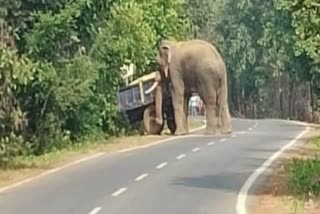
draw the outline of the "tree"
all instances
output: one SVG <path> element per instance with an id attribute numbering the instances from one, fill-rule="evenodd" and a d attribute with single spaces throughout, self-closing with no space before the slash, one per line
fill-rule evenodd
<path id="1" fill-rule="evenodd" d="M 183 39 L 188 37 L 189 29 L 189 22 L 183 10 L 183 0 L 170 1 L 166 0 L 139 1 L 127 0 L 29 0 L 23 1 L 19 0 L 1 1 L 0 20 L 8 24 L 7 30 L 10 34 L 11 40 L 15 41 L 15 48 L 0 47 L 0 53 L 2 58 L 1 64 L 7 69 L 0 72 L 5 72 L 0 78 L 0 117 L 1 123 L 5 121 L 8 128 L 0 129 L 0 165 L 14 160 L 17 155 L 28 154 L 40 155 L 55 149 L 61 149 L 72 143 L 80 143 L 90 135 L 102 134 L 107 136 L 127 133 L 128 129 L 125 118 L 118 114 L 116 96 L 118 88 L 123 84 L 120 67 L 128 61 L 135 63 L 137 68 L 136 78 L 151 71 L 151 66 L 157 45 L 163 38 Z M 12 144 L 12 148 L 20 148 L 13 153 L 6 149 L 4 154 L 1 145 L 8 146 L 14 139 L 9 137 L 14 133 L 19 140 Z M 18 129 L 15 125 L 19 121 L 27 121 L 22 129 Z M 25 77 L 24 72 L 28 78 L 22 83 L 16 80 Z M 12 103 L 10 112 L 3 106 Z M 16 120 L 14 115 L 20 115 L 22 120 Z M 12 62 L 26 67 L 13 66 Z M 0 39 L 7 39 L 1 33 Z M 10 82 L 10 84 L 2 84 L 2 77 L 5 83 Z M 17 74 L 19 78 L 12 78 Z M 10 94 L 5 92 L 9 90 Z"/>
<path id="2" fill-rule="evenodd" d="M 294 103 L 297 102 L 294 94 L 299 85 L 304 85 L 310 78 L 310 65 L 316 63 L 316 51 L 319 50 L 316 36 L 319 32 L 319 21 L 319 6 L 312 1 L 272 1 L 242 0 L 236 3 L 229 1 L 217 0 L 213 1 L 187 1 L 188 14 L 192 19 L 196 37 L 208 39 L 219 48 L 223 55 L 227 65 L 229 80 L 230 102 L 233 113 L 239 112 L 247 116 L 259 116 L 285 117 L 292 116 Z M 302 40 L 295 34 L 306 35 L 310 32 L 314 37 Z M 313 67 L 312 72 L 318 70 Z"/>

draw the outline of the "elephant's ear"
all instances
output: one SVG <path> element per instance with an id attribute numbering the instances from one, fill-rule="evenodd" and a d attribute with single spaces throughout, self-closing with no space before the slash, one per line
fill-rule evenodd
<path id="1" fill-rule="evenodd" d="M 166 78 L 168 77 L 169 67 L 171 60 L 171 53 L 170 46 L 166 45 L 162 45 L 160 49 L 161 57 L 163 59 L 163 63 L 165 76 Z"/>

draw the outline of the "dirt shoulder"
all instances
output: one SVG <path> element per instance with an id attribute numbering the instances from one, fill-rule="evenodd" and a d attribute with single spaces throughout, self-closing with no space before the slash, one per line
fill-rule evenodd
<path id="1" fill-rule="evenodd" d="M 302 142 L 293 149 L 290 149 L 284 153 L 278 161 L 273 165 L 272 170 L 268 174 L 262 185 L 255 189 L 255 195 L 249 197 L 248 209 L 248 213 L 257 214 L 320 214 L 320 200 L 315 199 L 301 200 L 294 196 L 291 189 L 288 188 L 289 175 L 286 169 L 287 164 L 295 158 L 312 158 L 316 155 L 320 155 L 320 148 L 315 145 L 315 139 L 320 136 L 320 129 L 310 130 L 303 138 Z"/>
<path id="2" fill-rule="evenodd" d="M 111 153 L 119 151 L 123 149 L 128 149 L 144 145 L 150 144 L 154 142 L 167 139 L 173 137 L 173 136 L 169 134 L 169 130 L 165 129 L 161 136 L 130 136 L 117 138 L 101 139 L 91 139 L 86 143 L 66 149 L 55 152 L 48 153 L 48 154 L 36 157 L 26 157 L 17 159 L 16 164 L 16 168 L 8 170 L 0 170 L 0 188 L 4 187 L 40 174 L 48 170 L 65 165 L 66 164 L 103 152 L 104 153 Z M 189 126 L 190 130 L 203 126 L 202 122 L 201 117 L 197 118 L 189 118 Z"/>

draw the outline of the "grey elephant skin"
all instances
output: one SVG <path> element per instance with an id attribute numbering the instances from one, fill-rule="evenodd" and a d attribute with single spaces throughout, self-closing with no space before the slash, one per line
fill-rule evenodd
<path id="1" fill-rule="evenodd" d="M 161 42 L 156 58 L 158 77 L 155 82 L 149 93 L 153 90 L 156 90 L 156 115 L 158 123 L 163 123 L 162 100 L 163 100 L 161 91 L 165 89 L 166 83 L 171 82 L 169 91 L 171 92 L 175 122 L 175 135 L 184 135 L 189 133 L 188 126 L 188 102 L 193 92 L 197 92 L 203 101 L 206 107 L 206 134 L 213 135 L 217 133 L 217 115 L 218 117 L 222 135 L 232 133 L 231 118 L 228 103 L 228 96 L 227 73 L 224 61 L 215 47 L 211 44 L 203 40 L 173 41 L 165 40 Z"/>

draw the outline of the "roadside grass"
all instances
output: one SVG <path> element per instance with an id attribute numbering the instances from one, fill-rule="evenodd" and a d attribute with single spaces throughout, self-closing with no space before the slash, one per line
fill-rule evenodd
<path id="1" fill-rule="evenodd" d="M 103 136 L 94 136 L 81 143 L 71 145 L 64 149 L 55 151 L 39 156 L 25 156 L 16 158 L 14 165 L 10 169 L 4 170 L 0 170 L 0 187 L 2 187 L 33 176 L 41 173 L 45 171 L 88 156 L 96 154 L 101 152 L 110 153 L 124 149 L 128 149 L 134 147 L 148 144 L 159 140 L 163 140 L 172 137 L 172 136 L 166 126 L 162 135 L 158 136 L 157 135 L 143 136 L 138 135 L 118 137 L 106 138 Z M 190 130 L 202 126 L 201 120 L 194 120 L 190 119 L 189 124 Z"/>
<path id="2" fill-rule="evenodd" d="M 301 213 L 305 210 L 306 204 L 320 201 L 320 141 L 320 137 L 316 137 L 308 149 L 312 149 L 305 155 L 301 157 L 297 157 L 293 158 L 285 164 L 285 168 L 288 179 L 287 182 L 287 188 L 289 192 L 289 195 L 291 195 L 290 200 L 286 200 L 285 204 L 290 206 L 292 213 Z"/>

